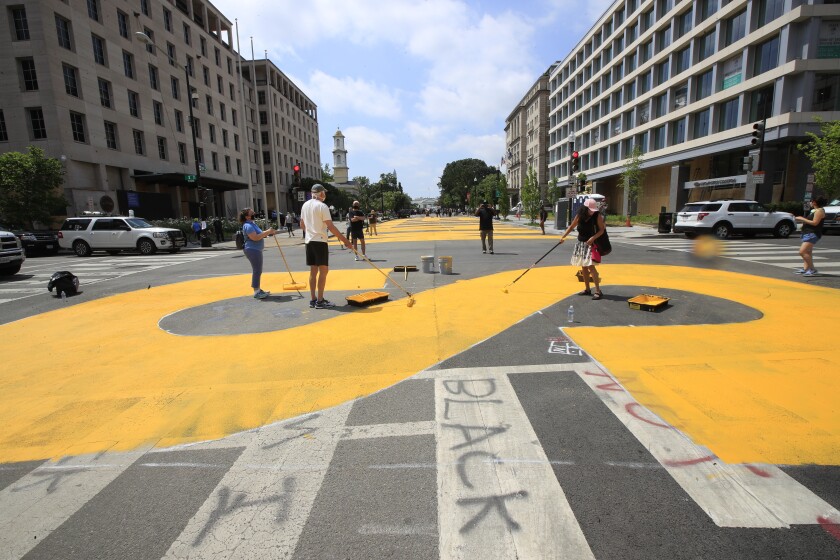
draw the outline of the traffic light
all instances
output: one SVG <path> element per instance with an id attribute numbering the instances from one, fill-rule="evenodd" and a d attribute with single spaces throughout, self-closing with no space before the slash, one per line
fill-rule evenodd
<path id="1" fill-rule="evenodd" d="M 747 156 L 742 159 L 742 169 L 745 171 L 752 171 L 753 167 L 753 157 L 751 156 Z"/>
<path id="2" fill-rule="evenodd" d="M 580 157 L 578 151 L 573 151 L 571 155 L 571 160 L 570 162 L 571 166 L 571 170 L 573 173 L 579 171 L 580 165 Z"/>
<path id="3" fill-rule="evenodd" d="M 752 134 L 751 145 L 758 148 L 762 147 L 764 141 L 765 127 L 764 122 L 758 122 L 753 125 L 753 130 Z"/>
<path id="4" fill-rule="evenodd" d="M 301 176 L 301 168 L 299 163 L 295 163 L 293 167 L 293 183 L 294 185 L 298 185 L 300 184 Z"/>

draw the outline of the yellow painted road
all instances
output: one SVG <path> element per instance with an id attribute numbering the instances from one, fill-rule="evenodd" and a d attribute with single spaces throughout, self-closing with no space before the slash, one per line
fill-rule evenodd
<path id="1" fill-rule="evenodd" d="M 209 440 L 331 406 L 380 390 L 498 333 L 537 310 L 561 300 L 580 289 L 568 266 L 536 268 L 505 295 L 500 290 L 522 271 L 511 271 L 458 282 L 416 295 L 417 304 L 410 309 L 400 300 L 291 329 L 251 335 L 184 337 L 162 332 L 157 323 L 171 313 L 243 295 L 244 275 L 196 280 L 103 298 L 0 326 L 0 352 L 4 357 L 4 371 L 0 372 L 0 463 Z M 764 318 L 748 323 L 704 326 L 576 328 L 569 331 L 582 347 L 618 377 L 639 401 L 729 462 L 802 463 L 840 464 L 840 423 L 836 396 L 840 387 L 837 358 L 817 342 L 829 331 L 840 292 L 803 284 L 693 268 L 634 265 L 604 265 L 603 276 L 623 285 L 655 285 L 731 299 L 762 311 Z M 374 241 L 477 238 L 475 219 L 428 219 L 393 221 Z M 374 270 L 332 270 L 327 286 L 331 291 L 381 288 L 382 277 Z M 498 235 L 546 240 L 536 232 L 503 224 Z M 267 286 L 283 284 L 285 274 L 264 275 Z M 554 262 L 566 262 L 570 247 L 562 247 Z M 491 315 L 483 311 L 488 298 L 498 302 Z M 343 345 L 346 332 L 364 333 Z"/>

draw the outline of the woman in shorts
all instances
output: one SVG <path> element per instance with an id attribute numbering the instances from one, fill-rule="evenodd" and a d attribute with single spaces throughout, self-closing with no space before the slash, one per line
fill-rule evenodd
<path id="1" fill-rule="evenodd" d="M 572 265 L 581 267 L 581 272 L 585 285 L 585 290 L 581 291 L 578 295 L 591 295 L 593 300 L 600 300 L 603 296 L 600 287 L 600 279 L 595 265 L 600 263 L 600 257 L 595 242 L 606 230 L 605 222 L 603 216 L 599 211 L 598 202 L 589 197 L 580 207 L 572 222 L 564 233 L 560 241 L 561 244 L 572 229 L 577 228 L 578 234 L 578 240 L 575 246 L 571 260 Z M 590 280 L 594 283 L 595 290 L 594 295 L 590 287 Z"/>
<path id="2" fill-rule="evenodd" d="M 804 261 L 804 267 L 793 270 L 797 274 L 801 274 L 804 276 L 813 276 L 819 273 L 813 266 L 813 249 L 822 236 L 825 213 L 823 208 L 826 203 L 825 197 L 819 197 L 810 201 L 811 211 L 807 218 L 802 216 L 796 216 L 795 221 L 803 224 L 801 237 L 802 243 L 798 252 Z"/>

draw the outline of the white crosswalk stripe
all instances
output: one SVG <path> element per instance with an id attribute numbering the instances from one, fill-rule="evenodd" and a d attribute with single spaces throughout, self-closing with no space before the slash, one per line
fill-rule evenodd
<path id="1" fill-rule="evenodd" d="M 0 304 L 36 295 L 50 295 L 46 288 L 50 277 L 57 270 L 68 270 L 79 277 L 81 287 L 137 273 L 168 267 L 186 264 L 223 255 L 224 252 L 214 251 L 155 256 L 131 255 L 117 257 L 80 259 L 53 263 L 49 267 L 39 266 L 28 267 L 30 260 L 25 263 L 21 273 L 27 277 L 24 281 L 13 278 L 9 281 L 0 283 Z"/>
<path id="2" fill-rule="evenodd" d="M 802 267 L 802 259 L 798 256 L 799 244 L 780 245 L 747 240 L 721 240 L 718 257 L 757 263 L 788 269 Z M 649 237 L 629 237 L 616 239 L 616 243 L 624 243 L 651 249 L 670 250 L 691 253 L 695 250 L 695 240 Z M 814 261 L 816 269 L 840 268 L 840 250 L 818 248 L 814 253 Z"/>

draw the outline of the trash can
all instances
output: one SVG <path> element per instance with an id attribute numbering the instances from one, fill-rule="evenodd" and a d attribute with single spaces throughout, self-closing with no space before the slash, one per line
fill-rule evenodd
<path id="1" fill-rule="evenodd" d="M 453 256 L 439 256 L 438 259 L 439 266 L 439 270 L 441 274 L 452 275 Z"/>
<path id="2" fill-rule="evenodd" d="M 660 212 L 659 216 L 658 225 L 658 233 L 671 233 L 673 222 L 673 214 L 666 212 Z"/>
<path id="3" fill-rule="evenodd" d="M 211 247 L 212 243 L 210 237 L 206 232 L 202 232 L 200 239 L 201 243 L 201 247 Z"/>
<path id="4" fill-rule="evenodd" d="M 420 256 L 421 264 L 421 271 L 424 273 L 434 273 L 434 256 Z"/>
<path id="5" fill-rule="evenodd" d="M 236 248 L 240 250 L 244 248 L 244 236 L 241 230 L 237 230 L 236 234 L 235 235 L 235 242 Z"/>

